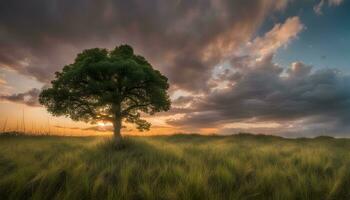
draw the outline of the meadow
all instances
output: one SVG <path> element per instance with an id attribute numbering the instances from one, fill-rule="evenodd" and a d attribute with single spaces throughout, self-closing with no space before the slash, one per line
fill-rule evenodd
<path id="1" fill-rule="evenodd" d="M 127 137 L 119 147 L 114 147 L 107 137 L 67 137 L 45 136 L 0 136 L 0 199 L 164 199 L 318 199 L 350 199 L 350 140 L 321 137 L 313 139 L 288 139 L 271 136 L 257 136 L 245 134 L 230 136 L 210 136 L 188 135 L 159 136 L 145 137 Z"/>

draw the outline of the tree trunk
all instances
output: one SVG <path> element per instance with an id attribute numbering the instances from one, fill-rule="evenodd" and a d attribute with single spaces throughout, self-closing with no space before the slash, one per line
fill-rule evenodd
<path id="1" fill-rule="evenodd" d="M 116 143 L 118 143 L 122 140 L 121 129 L 122 125 L 122 121 L 120 117 L 116 117 L 116 118 L 113 124 L 114 128 L 114 139 Z"/>
<path id="2" fill-rule="evenodd" d="M 118 100 L 116 104 L 113 106 L 114 116 L 114 120 L 113 124 L 114 128 L 114 139 L 116 144 L 119 144 L 121 142 L 122 138 L 121 132 L 122 124 L 121 106 L 121 101 Z"/>

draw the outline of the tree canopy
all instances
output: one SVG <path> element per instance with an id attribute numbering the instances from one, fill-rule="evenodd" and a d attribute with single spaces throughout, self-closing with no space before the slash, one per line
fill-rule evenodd
<path id="1" fill-rule="evenodd" d="M 128 45 L 121 45 L 110 51 L 100 48 L 96 48 L 85 50 L 78 54 L 73 64 L 66 65 L 61 72 L 56 72 L 50 87 L 42 91 L 39 98 L 40 103 L 46 107 L 49 112 L 56 116 L 66 116 L 76 121 L 83 121 L 93 123 L 100 121 L 105 121 L 112 122 L 114 126 L 114 132 L 117 137 L 121 137 L 120 132 L 123 119 L 127 122 L 136 124 L 138 129 L 142 131 L 150 129 L 150 124 L 141 118 L 141 112 L 152 115 L 157 112 L 166 111 L 170 109 L 170 100 L 167 91 L 169 87 L 168 79 L 157 70 L 153 69 L 152 65 L 143 57 L 135 54 L 132 48 Z"/>

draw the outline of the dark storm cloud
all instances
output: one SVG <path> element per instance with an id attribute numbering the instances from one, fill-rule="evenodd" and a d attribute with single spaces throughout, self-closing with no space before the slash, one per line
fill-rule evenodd
<path id="1" fill-rule="evenodd" d="M 350 76 L 344 75 L 334 69 L 318 70 L 311 72 L 311 67 L 299 62 L 293 63 L 289 69 L 285 70 L 272 62 L 272 56 L 265 58 L 265 59 L 252 68 L 245 68 L 243 71 L 235 72 L 240 74 L 239 78 L 235 79 L 233 86 L 227 89 L 214 92 L 205 97 L 194 106 L 194 112 L 187 114 L 182 118 L 178 120 L 169 121 L 170 124 L 175 125 L 206 127 L 213 127 L 225 123 L 246 121 L 253 122 L 278 122 L 287 124 L 295 121 L 299 121 L 299 128 L 303 128 L 309 131 L 322 130 L 326 127 L 330 130 L 340 132 L 345 130 L 349 131 L 350 115 L 350 91 L 348 88 L 350 84 Z M 292 131 L 285 129 L 280 131 L 285 132 Z M 294 127 L 293 130 L 301 130 Z"/>
<path id="2" fill-rule="evenodd" d="M 274 10 L 282 9 L 287 4 L 285 0 L 277 2 L 270 0 L 264 1 L 256 0 L 250 1 L 238 0 L 234 1 L 226 0 L 222 1 L 210 0 L 199 1 L 195 0 L 172 1 L 154 0 L 145 1 L 139 0 L 122 1 L 102 0 L 98 1 L 92 0 L 41 0 L 31 1 L 9 0 L 0 0 L 0 66 L 15 69 L 21 73 L 34 77 L 40 81 L 47 82 L 52 78 L 53 72 L 58 70 L 65 64 L 72 62 L 76 54 L 83 49 L 93 47 L 103 47 L 112 48 L 116 45 L 123 43 L 128 43 L 134 46 L 137 52 L 144 55 L 158 68 L 168 75 L 172 83 L 179 87 L 190 90 L 202 90 L 210 76 L 211 68 L 221 60 L 227 52 L 246 40 L 253 34 L 264 18 L 266 14 Z"/>
<path id="3" fill-rule="evenodd" d="M 25 104 L 29 106 L 40 106 L 39 102 L 38 101 L 38 97 L 40 93 L 40 90 L 38 89 L 32 89 L 26 92 L 9 95 L 2 95 L 0 96 L 0 100 L 4 101 L 8 101 L 12 102 Z"/>

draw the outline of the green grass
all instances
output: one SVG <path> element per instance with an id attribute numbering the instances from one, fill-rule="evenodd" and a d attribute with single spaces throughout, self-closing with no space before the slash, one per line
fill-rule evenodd
<path id="1" fill-rule="evenodd" d="M 122 147 L 116 149 L 106 138 L 90 137 L 54 137 L 4 136 L 0 137 L 0 199 L 157 199 L 318 199 L 350 199 L 350 140 L 328 138 L 324 137 L 315 139 L 286 139 L 269 136 L 262 136 L 240 135 L 224 137 L 216 136 L 176 135 L 174 136 L 140 137 L 132 137 L 125 140 Z"/>

